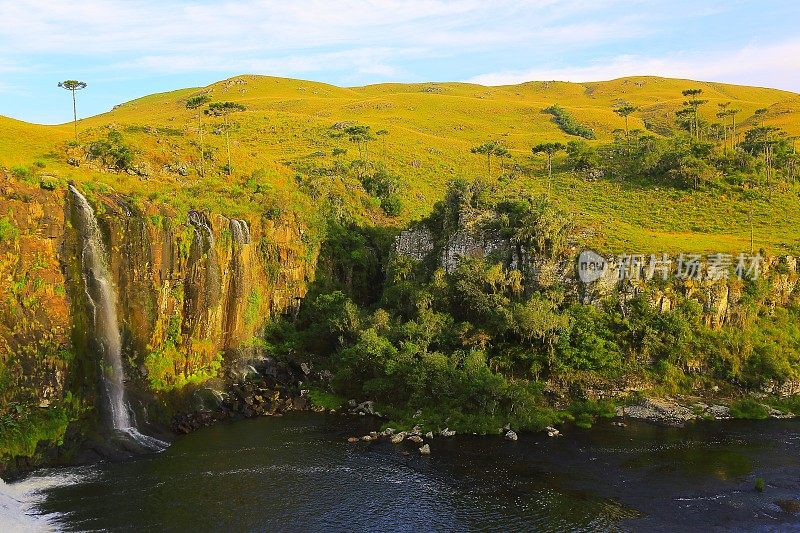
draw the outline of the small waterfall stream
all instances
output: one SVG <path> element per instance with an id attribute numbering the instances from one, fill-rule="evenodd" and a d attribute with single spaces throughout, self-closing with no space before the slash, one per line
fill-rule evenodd
<path id="1" fill-rule="evenodd" d="M 76 229 L 81 239 L 81 269 L 85 292 L 92 311 L 94 337 L 101 352 L 102 360 L 101 385 L 106 422 L 110 428 L 149 450 L 163 450 L 169 445 L 158 439 L 143 434 L 138 431 L 125 399 L 124 372 L 122 360 L 122 343 L 117 316 L 117 296 L 108 268 L 106 250 L 94 211 L 86 199 L 77 189 L 70 185 L 69 189 L 74 201 L 75 223 Z"/>

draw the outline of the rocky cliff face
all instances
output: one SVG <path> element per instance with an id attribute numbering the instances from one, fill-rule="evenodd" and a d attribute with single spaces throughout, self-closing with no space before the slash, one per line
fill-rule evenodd
<path id="1" fill-rule="evenodd" d="M 428 261 L 447 272 L 453 272 L 463 258 L 484 258 L 502 263 L 506 268 L 523 270 L 538 285 L 547 287 L 555 282 L 565 286 L 567 298 L 589 304 L 611 297 L 619 298 L 622 305 L 639 295 L 645 295 L 656 309 L 667 311 L 674 307 L 677 296 L 692 298 L 703 306 L 703 316 L 708 327 L 719 328 L 726 324 L 738 310 L 743 291 L 744 282 L 732 274 L 725 279 L 709 279 L 707 275 L 708 266 L 705 262 L 700 265 L 700 279 L 680 279 L 670 274 L 666 283 L 658 272 L 648 272 L 649 258 L 638 268 L 626 268 L 630 273 L 621 279 L 619 273 L 619 259 L 614 257 L 605 258 L 605 267 L 597 278 L 587 283 L 580 280 L 577 268 L 580 249 L 571 244 L 564 256 L 553 259 L 539 258 L 519 249 L 512 240 L 486 228 L 485 219 L 464 217 L 458 228 L 443 242 L 437 242 L 429 228 L 421 223 L 409 227 L 398 236 L 395 243 L 395 253 L 407 256 L 417 261 Z M 800 262 L 793 256 L 761 257 L 759 278 L 768 280 L 768 306 L 785 306 L 796 291 L 800 277 Z"/>
<path id="2" fill-rule="evenodd" d="M 268 321 L 281 314 L 294 312 L 314 275 L 317 250 L 304 242 L 304 228 L 290 213 L 275 221 L 257 214 L 247 220 L 229 219 L 217 213 L 190 212 L 186 216 L 118 195 L 84 192 L 94 209 L 108 255 L 109 272 L 117 292 L 119 322 L 123 340 L 123 353 L 129 386 L 160 393 L 203 381 L 216 374 L 224 362 L 242 357 L 255 350 L 253 340 Z M 48 191 L 0 174 L 0 292 L 0 409 L 16 402 L 43 406 L 63 398 L 68 391 L 91 398 L 99 370 L 89 326 L 90 308 L 81 276 L 81 241 L 76 228 L 75 196 L 63 189 Z"/>

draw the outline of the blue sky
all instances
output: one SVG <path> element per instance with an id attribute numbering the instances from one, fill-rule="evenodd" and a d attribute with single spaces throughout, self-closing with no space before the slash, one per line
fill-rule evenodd
<path id="1" fill-rule="evenodd" d="M 39 123 L 57 123 L 71 120 L 70 94 L 57 88 L 58 80 L 78 78 L 90 85 L 79 97 L 79 116 L 87 116 L 109 110 L 113 105 L 150 93 L 206 84 L 239 74 L 263 74 L 316 80 L 347 86 L 389 81 L 469 81 L 493 85 L 534 80 L 589 81 L 648 74 L 756 85 L 800 91 L 800 3 L 796 0 L 728 0 L 724 1 L 644 0 L 404 0 L 238 0 L 234 1 L 120 0 L 0 0 L 0 114 Z"/>

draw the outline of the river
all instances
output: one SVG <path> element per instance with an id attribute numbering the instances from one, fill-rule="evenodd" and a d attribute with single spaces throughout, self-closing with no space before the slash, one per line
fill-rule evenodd
<path id="1" fill-rule="evenodd" d="M 345 438 L 375 429 L 374 420 L 294 412 L 288 416 L 229 422 L 181 437 L 165 452 L 131 461 L 39 471 L 11 487 L 38 521 L 58 530 L 163 531 L 472 531 L 800 531 L 800 520 L 776 502 L 800 498 L 800 420 L 701 422 L 679 430 L 635 423 L 621 429 L 604 420 L 590 430 L 567 428 L 563 437 L 553 439 L 541 434 L 522 434 L 516 443 L 497 437 L 461 436 L 433 439 L 431 456 L 420 456 L 412 444 L 393 445 L 387 442 L 348 444 Z M 753 489 L 757 476 L 767 481 L 763 494 Z"/>

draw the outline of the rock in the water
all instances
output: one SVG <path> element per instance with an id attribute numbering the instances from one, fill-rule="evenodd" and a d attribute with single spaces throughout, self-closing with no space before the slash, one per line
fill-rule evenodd
<path id="1" fill-rule="evenodd" d="M 561 436 L 561 435 L 560 431 L 553 427 L 549 426 L 545 428 L 545 429 L 547 433 L 548 437 L 557 437 Z"/>
<path id="2" fill-rule="evenodd" d="M 364 401 L 356 406 L 353 411 L 361 415 L 367 415 L 376 416 L 377 414 L 374 408 L 374 403 L 371 401 Z"/>
<path id="3" fill-rule="evenodd" d="M 512 441 L 517 441 L 518 437 L 517 433 L 512 430 L 509 429 L 505 434 L 505 439 Z"/>
<path id="4" fill-rule="evenodd" d="M 429 439 L 433 439 L 434 437 L 434 435 L 432 431 L 430 431 L 425 434 L 425 438 Z"/>
<path id="5" fill-rule="evenodd" d="M 391 436 L 390 442 L 393 444 L 398 444 L 402 442 L 405 438 L 406 437 L 406 433 L 405 432 L 401 432 Z"/>
<path id="6" fill-rule="evenodd" d="M 616 416 L 635 418 L 645 420 L 659 425 L 677 427 L 683 427 L 687 421 L 693 420 L 699 417 L 692 410 L 679 404 L 673 400 L 665 398 L 645 398 L 639 404 L 635 405 L 617 408 Z"/>
<path id="7" fill-rule="evenodd" d="M 419 448 L 419 453 L 422 455 L 430 455 L 431 452 L 430 447 L 428 444 L 424 444 L 423 446 Z"/>
<path id="8" fill-rule="evenodd" d="M 418 444 L 423 442 L 423 438 L 418 435 L 412 435 L 408 437 L 409 442 L 410 441 Z"/>
<path id="9" fill-rule="evenodd" d="M 445 437 L 451 437 L 455 435 L 457 431 L 452 431 L 448 429 L 450 428 L 444 428 L 446 429 L 439 431 L 440 436 Z"/>
<path id="10" fill-rule="evenodd" d="M 366 435 L 362 437 L 361 440 L 365 442 L 370 442 L 373 440 L 371 436 L 370 435 Z"/>
<path id="11" fill-rule="evenodd" d="M 369 434 L 372 440 L 376 440 L 379 438 L 379 434 L 377 432 L 373 431 L 374 432 L 370 432 L 370 434 Z"/>
<path id="12" fill-rule="evenodd" d="M 356 437 L 350 437 L 347 439 L 348 443 L 356 443 L 360 440 Z"/>
<path id="13" fill-rule="evenodd" d="M 611 425 L 622 428 L 627 427 L 627 426 L 624 422 L 616 421 L 611 423 L 613 424 Z"/>
<path id="14" fill-rule="evenodd" d="M 728 419 L 732 418 L 730 413 L 730 409 L 723 405 L 711 405 L 706 409 L 706 413 L 712 416 L 716 419 L 721 420 Z"/>
<path id="15" fill-rule="evenodd" d="M 387 428 L 382 432 L 383 436 L 390 436 L 394 435 L 395 431 L 393 428 Z"/>
<path id="16" fill-rule="evenodd" d="M 778 500 L 774 502 L 786 512 L 790 514 L 800 514 L 800 500 L 792 499 L 785 500 Z"/>

